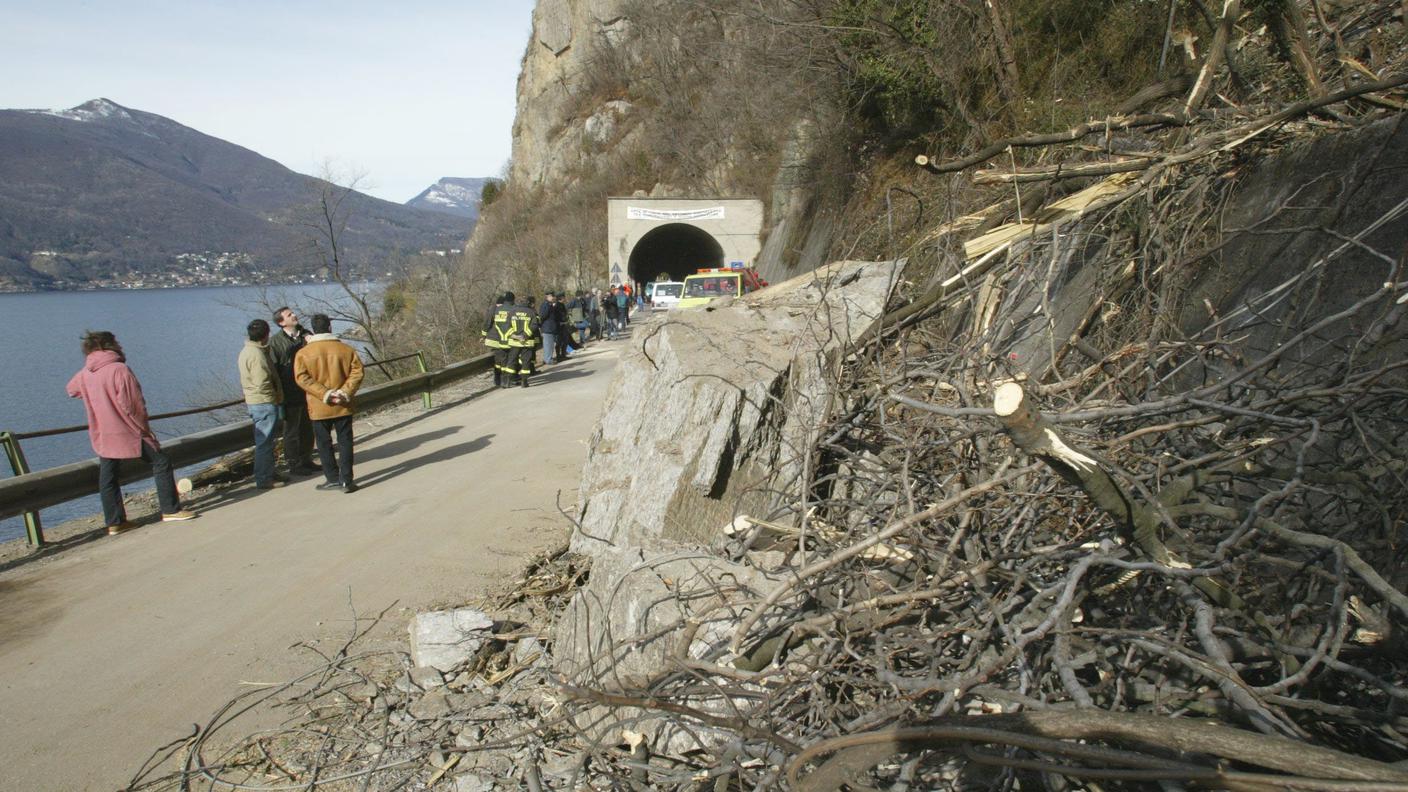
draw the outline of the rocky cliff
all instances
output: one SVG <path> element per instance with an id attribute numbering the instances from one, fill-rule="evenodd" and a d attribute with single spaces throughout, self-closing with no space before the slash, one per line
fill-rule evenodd
<path id="1" fill-rule="evenodd" d="M 587 143 L 602 144 L 611 139 L 617 117 L 632 110 L 629 102 L 604 101 L 598 104 L 585 95 L 590 89 L 589 75 L 601 59 L 609 57 L 613 49 L 624 44 L 631 25 L 623 12 L 624 0 L 542 0 L 534 6 L 533 26 L 518 81 L 511 168 L 509 178 L 511 183 L 561 187 L 566 180 L 562 176 L 575 170 L 591 150 Z"/>

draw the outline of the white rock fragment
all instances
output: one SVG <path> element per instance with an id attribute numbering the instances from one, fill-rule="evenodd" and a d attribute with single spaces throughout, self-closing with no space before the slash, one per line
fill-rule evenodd
<path id="1" fill-rule="evenodd" d="M 473 657 L 492 635 L 493 621 L 488 615 L 479 610 L 465 608 L 456 610 L 421 613 L 413 618 L 409 627 L 412 660 L 415 666 L 430 666 L 442 672 L 450 670 Z"/>

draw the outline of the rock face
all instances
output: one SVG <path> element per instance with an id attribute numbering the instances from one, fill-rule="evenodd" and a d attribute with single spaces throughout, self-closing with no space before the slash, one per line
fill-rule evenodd
<path id="1" fill-rule="evenodd" d="M 576 116 L 580 84 L 586 65 L 604 49 L 609 49 L 628 23 L 622 16 L 623 0 L 539 0 L 533 14 L 533 30 L 519 76 L 510 181 L 520 184 L 542 184 L 552 175 L 583 157 L 584 124 L 570 121 Z M 619 106 L 599 116 L 603 108 L 595 108 L 585 115 L 598 119 L 591 133 L 601 135 L 604 122 L 613 125 Z"/>
<path id="2" fill-rule="evenodd" d="M 659 152 L 633 149 L 645 128 L 691 123 L 677 117 L 661 117 L 662 110 L 648 102 L 638 104 L 596 84 L 603 71 L 628 72 L 642 68 L 647 32 L 627 16 L 632 5 L 624 0 L 538 0 L 533 16 L 533 29 L 519 77 L 509 184 L 529 192 L 543 188 L 570 195 L 578 180 L 615 154 L 631 161 L 658 161 Z M 777 282 L 824 265 L 837 226 L 834 219 L 844 201 L 839 196 L 819 193 L 816 157 L 822 138 L 817 121 L 827 115 L 814 107 L 817 116 L 799 119 L 781 134 L 781 156 L 760 166 L 744 136 L 726 128 L 712 137 L 708 173 L 658 174 L 656 184 L 646 191 L 651 197 L 700 198 L 709 197 L 758 198 L 767 204 L 764 237 L 768 244 L 754 263 L 767 280 Z M 726 116 L 737 109 L 720 100 L 695 109 L 699 113 Z M 709 83 L 738 81 L 740 91 L 747 93 L 746 76 L 709 74 Z M 758 190 L 757 170 L 761 167 L 772 187 Z M 695 34 L 682 22 L 680 38 Z M 740 180 L 750 185 L 746 193 L 736 191 Z"/>
<path id="3" fill-rule="evenodd" d="M 740 299 L 716 301 L 701 309 L 671 311 L 636 327 L 630 347 L 623 351 L 584 469 L 573 550 L 594 557 L 590 581 L 575 597 L 555 631 L 553 666 L 570 680 L 611 688 L 640 684 L 675 665 L 676 652 L 716 663 L 745 601 L 754 601 L 779 583 L 779 574 L 728 561 L 702 551 L 738 513 L 762 515 L 795 498 L 817 432 L 833 406 L 832 376 L 844 349 L 880 319 L 889 293 L 902 268 L 902 262 L 840 262 Z M 683 648 L 678 628 L 685 618 L 698 621 L 698 629 Z"/>

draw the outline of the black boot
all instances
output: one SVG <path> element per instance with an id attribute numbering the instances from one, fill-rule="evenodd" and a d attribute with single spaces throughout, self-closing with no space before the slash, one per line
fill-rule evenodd
<path id="1" fill-rule="evenodd" d="M 520 386 L 523 388 L 527 388 L 529 384 L 527 375 L 522 375 L 519 377 L 520 381 Z"/>
<path id="2" fill-rule="evenodd" d="M 501 372 L 496 368 L 493 373 L 493 381 L 496 388 L 501 386 Z"/>

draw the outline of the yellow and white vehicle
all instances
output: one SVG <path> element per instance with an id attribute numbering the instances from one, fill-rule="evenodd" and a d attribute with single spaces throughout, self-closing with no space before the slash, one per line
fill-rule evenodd
<path id="1" fill-rule="evenodd" d="M 718 297 L 736 297 L 763 288 L 769 285 L 751 268 L 703 268 L 685 278 L 682 296 L 675 307 L 680 309 L 703 305 Z"/>

